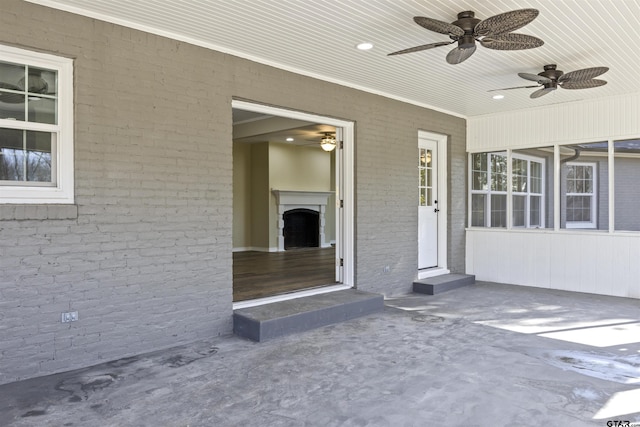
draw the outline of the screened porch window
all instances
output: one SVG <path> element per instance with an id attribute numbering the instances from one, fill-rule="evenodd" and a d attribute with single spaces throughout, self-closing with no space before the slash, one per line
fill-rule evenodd
<path id="1" fill-rule="evenodd" d="M 502 228 L 507 227 L 508 197 L 509 183 L 511 183 L 511 193 L 512 227 L 544 227 L 544 187 L 545 159 L 513 153 L 511 159 L 511 176 L 508 175 L 508 158 L 506 153 L 476 153 L 471 156 L 472 181 L 471 188 L 471 225 L 479 227 L 494 227 Z"/>
<path id="2" fill-rule="evenodd" d="M 566 228 L 596 228 L 597 209 L 596 200 L 596 163 L 584 163 L 568 162 L 566 165 L 567 170 L 566 181 Z"/>

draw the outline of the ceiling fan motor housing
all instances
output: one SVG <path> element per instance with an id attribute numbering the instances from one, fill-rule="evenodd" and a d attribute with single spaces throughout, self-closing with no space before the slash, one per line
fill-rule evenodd
<path id="1" fill-rule="evenodd" d="M 540 76 L 545 77 L 550 79 L 555 83 L 557 83 L 558 78 L 564 74 L 564 72 L 560 70 L 556 70 L 557 65 L 555 64 L 544 65 L 544 71 L 540 73 L 537 74 Z"/>
<path id="2" fill-rule="evenodd" d="M 458 19 L 451 24 L 461 28 L 464 32 L 464 36 L 450 36 L 451 39 L 458 41 L 458 46 L 461 48 L 470 48 L 475 45 L 475 41 L 474 30 L 476 26 L 481 20 L 476 18 L 473 11 L 464 11 L 457 14 Z"/>

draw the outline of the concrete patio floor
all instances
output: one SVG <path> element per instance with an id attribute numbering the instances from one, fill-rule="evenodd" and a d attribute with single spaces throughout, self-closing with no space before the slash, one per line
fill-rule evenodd
<path id="1" fill-rule="evenodd" d="M 475 285 L 434 296 L 413 294 L 387 300 L 384 312 L 259 344 L 231 336 L 106 363 L 98 366 L 0 386 L 0 426 L 452 426 L 607 426 L 610 420 L 640 422 L 640 300 L 561 292 L 480 282 Z"/>

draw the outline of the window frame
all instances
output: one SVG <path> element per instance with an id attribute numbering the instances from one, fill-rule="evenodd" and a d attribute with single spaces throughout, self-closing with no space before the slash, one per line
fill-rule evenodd
<path id="1" fill-rule="evenodd" d="M 571 166 L 577 166 L 590 167 L 592 171 L 591 175 L 592 179 L 592 193 L 568 193 L 568 185 L 567 176 L 564 177 L 564 186 L 565 190 L 562 196 L 565 198 L 564 203 L 565 227 L 567 229 L 597 229 L 598 209 L 598 201 L 597 162 L 579 161 L 571 161 L 564 164 L 567 168 Z M 572 196 L 580 196 L 578 197 L 591 196 L 591 201 L 590 205 L 591 211 L 591 221 L 569 221 L 567 218 L 567 199 Z"/>
<path id="2" fill-rule="evenodd" d="M 545 218 L 544 213 L 547 201 L 546 186 L 546 159 L 530 155 L 504 151 L 494 151 L 490 152 L 482 152 L 470 153 L 469 159 L 470 163 L 470 198 L 469 219 L 471 227 L 509 229 L 536 229 L 545 228 Z M 497 156 L 505 158 L 507 167 L 506 173 L 506 190 L 493 190 L 493 182 L 492 159 Z M 527 164 L 527 192 L 517 192 L 513 190 L 513 160 L 524 160 Z M 496 225 L 492 223 L 492 201 L 494 195 L 505 199 L 505 225 Z M 513 226 L 513 215 L 514 197 L 521 197 L 525 196 L 525 225 Z M 484 195 L 484 225 L 473 225 L 473 195 Z M 541 181 L 541 193 L 531 193 L 531 162 L 540 163 L 542 168 Z M 531 226 L 531 196 L 540 197 L 540 225 Z M 473 180 L 474 172 L 486 173 L 486 189 L 473 189 Z M 487 169 L 483 171 L 474 169 L 473 155 L 485 155 Z"/>
<path id="3" fill-rule="evenodd" d="M 73 75 L 73 59 L 8 46 L 0 45 L 0 59 L 4 61 L 18 64 L 55 70 L 57 74 L 57 124 L 51 124 L 5 119 L 0 119 L 0 127 L 25 131 L 36 131 L 52 133 L 52 185 L 46 185 L 36 182 L 18 182 L 10 184 L 4 181 L 0 184 L 0 204 L 74 204 L 74 162 Z"/>
<path id="4" fill-rule="evenodd" d="M 519 229 L 528 229 L 545 228 L 545 211 L 547 199 L 546 198 L 546 175 L 547 167 L 545 158 L 512 152 L 511 157 L 511 178 L 510 182 L 511 186 L 511 227 Z M 527 192 L 515 191 L 514 187 L 513 160 L 521 160 L 526 162 L 527 166 L 526 184 Z M 525 225 L 513 225 L 514 221 L 514 197 L 525 197 L 524 216 Z M 536 193 L 532 192 L 532 162 L 540 164 L 542 168 L 540 178 L 540 193 Z M 540 197 L 540 224 L 531 226 L 531 201 L 532 197 Z"/>
<path id="5" fill-rule="evenodd" d="M 506 190 L 496 190 L 492 189 L 493 178 L 492 175 L 492 161 L 493 157 L 503 157 L 506 159 L 507 167 L 508 169 L 508 153 L 505 151 L 498 151 L 494 152 L 471 153 L 470 159 L 471 165 L 471 179 L 473 179 L 473 172 L 477 172 L 486 173 L 486 189 L 473 189 L 473 181 L 470 186 L 471 200 L 474 195 L 484 195 L 484 226 L 479 226 L 477 225 L 473 227 L 490 228 L 506 228 L 507 224 L 505 219 L 505 226 L 499 225 L 493 225 L 491 220 L 493 211 L 491 210 L 493 196 L 502 196 L 507 197 L 509 185 L 508 176 L 509 176 L 508 171 L 505 171 L 506 175 Z M 479 170 L 473 169 L 473 156 L 478 154 L 487 155 L 486 162 L 487 170 Z M 505 202 L 505 214 L 508 218 L 508 206 Z"/>

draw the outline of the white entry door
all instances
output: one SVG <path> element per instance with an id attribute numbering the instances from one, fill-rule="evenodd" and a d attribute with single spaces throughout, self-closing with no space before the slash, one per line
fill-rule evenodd
<path id="1" fill-rule="evenodd" d="M 418 269 L 438 267 L 438 221 L 439 211 L 438 207 L 437 162 L 438 157 L 437 152 L 437 141 L 429 139 L 420 138 L 418 150 L 418 242 Z"/>

